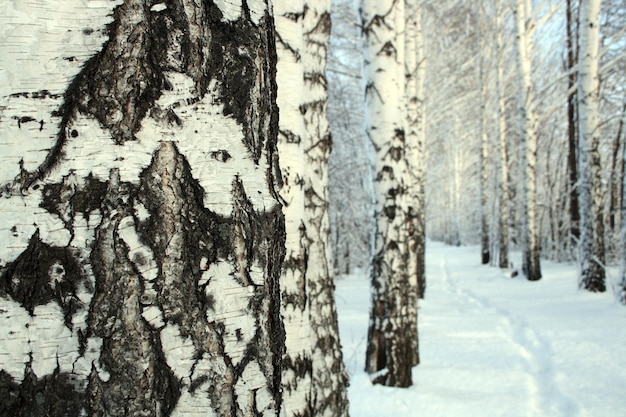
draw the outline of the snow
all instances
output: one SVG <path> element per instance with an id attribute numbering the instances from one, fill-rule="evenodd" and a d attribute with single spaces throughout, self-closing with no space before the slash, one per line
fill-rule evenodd
<path id="1" fill-rule="evenodd" d="M 537 417 L 590 417 L 623 415 L 626 405 L 623 389 L 626 383 L 626 309 L 616 302 L 614 293 L 594 294 L 578 290 L 576 282 L 577 271 L 575 264 L 557 264 L 542 260 L 544 278 L 537 282 L 530 282 L 521 277 L 511 278 L 509 272 L 493 267 L 480 265 L 480 249 L 476 247 L 450 247 L 430 241 L 427 247 L 427 288 L 425 300 L 420 300 L 419 323 L 421 364 L 413 370 L 413 386 L 407 389 L 391 388 L 371 384 L 368 375 L 363 371 L 370 297 L 366 273 L 337 280 L 337 305 L 344 358 L 350 377 L 349 395 L 351 415 L 362 417 L 389 415 L 397 417 L 422 415 L 432 417 L 476 416 Z"/>

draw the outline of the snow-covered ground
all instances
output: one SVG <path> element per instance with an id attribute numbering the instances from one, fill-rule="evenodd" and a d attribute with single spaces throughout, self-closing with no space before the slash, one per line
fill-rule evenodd
<path id="1" fill-rule="evenodd" d="M 577 290 L 575 265 L 542 262 L 543 280 L 531 283 L 520 277 L 512 278 L 500 269 L 479 264 L 479 249 L 475 247 L 451 247 L 430 241 L 427 250 L 427 284 L 426 299 L 420 302 L 419 321 L 421 364 L 413 370 L 414 386 L 408 389 L 396 389 L 372 385 L 363 369 L 365 353 L 369 302 L 368 279 L 363 275 L 340 278 L 337 282 L 337 304 L 344 357 L 350 376 L 351 417 L 417 416 L 477 417 L 617 417 L 626 416 L 626 308 L 615 301 L 613 293 L 593 294 Z"/>

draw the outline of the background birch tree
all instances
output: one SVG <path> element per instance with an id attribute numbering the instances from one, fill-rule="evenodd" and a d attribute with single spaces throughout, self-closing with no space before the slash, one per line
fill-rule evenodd
<path id="1" fill-rule="evenodd" d="M 580 286 L 588 291 L 601 292 L 606 291 L 605 274 L 604 222 L 602 209 L 601 164 L 599 151 L 600 133 L 598 122 L 599 74 L 598 70 L 599 58 L 600 0 L 592 0 L 580 3 L 579 27 L 580 33 L 578 61 L 578 93 L 579 153 L 579 172 L 580 176 L 579 189 L 580 224 L 580 259 L 581 267 Z"/>
<path id="2" fill-rule="evenodd" d="M 406 335 L 414 328 L 410 322 L 417 319 L 416 306 L 409 299 L 411 291 L 407 268 L 408 257 L 406 216 L 407 192 L 407 179 L 404 95 L 405 91 L 404 56 L 404 29 L 405 23 L 404 2 L 399 0 L 379 1 L 364 0 L 361 4 L 361 15 L 364 38 L 364 71 L 366 83 L 367 134 L 375 150 L 374 163 L 375 219 L 374 251 L 371 274 L 372 300 L 366 358 L 366 369 L 372 376 L 373 382 L 391 386 L 407 387 L 411 385 L 411 368 L 414 359 L 412 339 Z"/>
<path id="3" fill-rule="evenodd" d="M 521 224 L 522 248 L 522 270 L 527 279 L 531 281 L 539 280 L 541 276 L 540 259 L 540 246 L 537 219 L 537 180 L 536 175 L 537 153 L 537 126 L 533 94 L 531 51 L 532 47 L 532 33 L 534 29 L 534 22 L 531 15 L 531 3 L 525 0 L 517 0 L 515 12 L 516 17 L 519 94 L 518 104 L 521 130 L 520 158 L 522 165 L 522 201 Z"/>
<path id="4" fill-rule="evenodd" d="M 426 237 L 425 167 L 426 161 L 425 134 L 425 108 L 424 85 L 426 66 L 422 37 L 421 6 L 420 2 L 416 0 L 405 0 L 406 28 L 405 42 L 406 100 L 407 133 L 406 137 L 407 159 L 410 185 L 409 224 L 409 273 L 417 289 L 417 298 L 424 298 L 426 286 L 425 261 Z"/>
<path id="5" fill-rule="evenodd" d="M 500 172 L 498 195 L 499 212 L 498 221 L 498 266 L 501 268 L 509 268 L 509 184 L 507 128 L 506 118 L 504 63 L 505 58 L 504 31 L 502 24 L 503 15 L 505 10 L 501 0 L 495 0 L 495 29 L 494 33 L 495 41 L 495 72 L 496 76 L 495 83 L 495 89 L 497 112 L 496 132 L 498 140 L 500 158 L 499 161 L 499 174 Z"/>
<path id="6" fill-rule="evenodd" d="M 489 37 L 486 21 L 484 2 L 482 0 L 478 6 L 478 10 L 479 51 L 480 49 L 478 80 L 480 113 L 479 118 L 480 156 L 480 188 L 481 244 L 481 264 L 489 264 L 491 255 L 490 251 L 489 202 L 489 153 L 490 147 L 487 115 L 488 87 L 487 62 L 490 61 L 490 43 L 485 42 L 485 38 Z"/>
<path id="7" fill-rule="evenodd" d="M 280 173 L 276 156 L 277 120 L 273 18 L 267 1 L 197 3 L 183 0 L 158 3 L 134 0 L 90 4 L 67 2 L 3 3 L 3 15 L 11 17 L 3 48 L 6 59 L 2 97 L 2 161 L 0 319 L 12 337 L 3 337 L 5 355 L 0 355 L 1 414 L 20 416 L 136 415 L 279 415 L 281 406 L 280 365 L 284 349 L 284 333 L 280 317 L 279 276 L 284 253 L 285 228 L 276 186 Z"/>

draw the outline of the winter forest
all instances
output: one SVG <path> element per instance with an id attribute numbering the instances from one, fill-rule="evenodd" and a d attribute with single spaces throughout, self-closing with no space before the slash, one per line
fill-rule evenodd
<path id="1" fill-rule="evenodd" d="M 0 0 L 0 416 L 256 416 L 307 417 L 433 416 L 581 417 L 618 416 L 626 407 L 626 198 L 626 1 L 615 0 Z"/>

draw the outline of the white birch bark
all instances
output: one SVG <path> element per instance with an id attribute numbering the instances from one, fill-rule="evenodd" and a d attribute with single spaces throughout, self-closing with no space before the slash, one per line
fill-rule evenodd
<path id="1" fill-rule="evenodd" d="M 307 280 L 307 289 L 311 318 L 310 342 L 312 351 L 312 381 L 310 415 L 315 417 L 348 416 L 348 399 L 347 394 L 348 376 L 344 366 L 340 342 L 334 292 L 329 220 L 328 162 L 332 145 L 327 115 L 328 99 L 327 82 L 325 73 L 331 26 L 330 11 L 330 0 L 305 0 L 303 20 L 304 48 L 302 58 L 304 74 L 303 102 L 299 109 L 304 118 L 305 177 L 304 182 L 305 210 L 305 222 L 309 238 Z"/>
<path id="2" fill-rule="evenodd" d="M 588 291 L 601 292 L 606 291 L 604 264 L 604 225 L 602 211 L 602 189 L 599 147 L 600 137 L 598 110 L 599 81 L 598 64 L 600 4 L 600 0 L 590 0 L 581 3 L 580 8 L 579 24 L 578 99 L 579 147 L 579 188 L 580 226 L 580 286 Z"/>
<path id="3" fill-rule="evenodd" d="M 9 82 L 3 88 L 0 119 L 16 122 L 0 124 L 2 198 L 0 204 L 0 344 L 0 368 L 0 414 L 18 416 L 183 416 L 187 415 L 278 416 L 281 407 L 280 364 L 284 348 L 278 281 L 284 250 L 284 223 L 274 184 L 279 174 L 276 149 L 277 117 L 273 71 L 275 64 L 273 20 L 268 2 L 259 0 L 244 2 L 146 1 L 88 2 L 65 0 L 3 4 L 5 15 L 12 13 L 11 29 L 2 33 L 3 63 Z"/>
<path id="4" fill-rule="evenodd" d="M 522 270 L 527 279 L 532 281 L 541 279 L 540 256 L 540 245 L 538 233 L 536 198 L 537 126 L 534 108 L 531 56 L 531 29 L 532 21 L 529 17 L 531 11 L 530 3 L 524 0 L 517 0 L 515 12 L 516 16 L 517 38 L 519 94 L 518 104 L 521 123 L 520 154 L 522 178 L 522 192 L 521 235 L 522 245 Z"/>
<path id="5" fill-rule="evenodd" d="M 407 228 L 405 217 L 407 175 L 405 142 L 404 67 L 404 2 L 400 0 L 362 0 L 361 13 L 365 42 L 365 55 L 364 77 L 366 82 L 367 134 L 374 147 L 375 191 L 375 219 L 374 254 L 371 271 L 372 289 L 372 300 L 366 360 L 366 369 L 371 375 L 374 383 L 405 387 L 411 385 L 412 345 L 406 335 L 411 330 L 408 294 L 410 288 L 407 270 Z"/>

